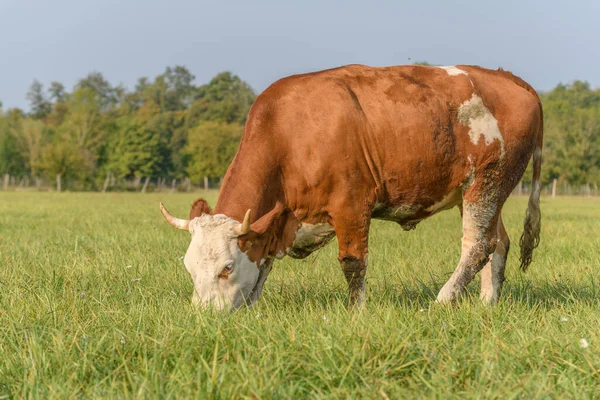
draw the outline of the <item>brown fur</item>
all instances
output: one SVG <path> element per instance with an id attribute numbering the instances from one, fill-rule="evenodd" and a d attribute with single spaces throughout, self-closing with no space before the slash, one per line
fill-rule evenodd
<path id="1" fill-rule="evenodd" d="M 542 113 L 539 99 L 532 88 L 521 79 L 504 70 L 494 71 L 472 66 L 456 66 L 469 75 L 450 76 L 444 69 L 417 65 L 376 68 L 359 65 L 349 66 L 284 78 L 274 83 L 259 96 L 250 110 L 239 150 L 226 174 L 215 211 L 241 221 L 249 208 L 256 220 L 252 227 L 261 230 L 240 238 L 240 246 L 250 251 L 249 256 L 254 262 L 290 249 L 300 223 L 327 223 L 333 225 L 339 242 L 339 258 L 342 263 L 365 266 L 368 252 L 368 233 L 371 217 L 396 221 L 408 230 L 420 221 L 440 211 L 468 202 L 488 209 L 490 215 L 498 215 L 504 202 L 521 177 L 535 148 L 542 140 Z M 497 140 L 488 145 L 481 139 L 475 144 L 470 141 L 468 126 L 458 120 L 457 109 L 475 93 L 496 119 L 504 141 L 505 155 L 501 158 L 500 144 Z M 456 193 L 439 209 L 429 209 L 452 193 Z M 354 281 L 355 272 L 348 272 Z"/>

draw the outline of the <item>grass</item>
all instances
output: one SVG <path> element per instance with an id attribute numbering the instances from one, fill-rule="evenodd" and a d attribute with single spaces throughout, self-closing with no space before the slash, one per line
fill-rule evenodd
<path id="1" fill-rule="evenodd" d="M 460 255 L 460 219 L 455 209 L 422 222 L 415 231 L 406 233 L 393 223 L 375 222 L 372 228 L 366 306 L 358 312 L 346 312 L 346 286 L 336 258 L 335 243 L 302 261 L 287 259 L 276 263 L 257 306 L 232 313 L 197 312 L 190 304 L 192 286 L 182 261 L 190 236 L 167 225 L 159 213 L 158 202 L 162 200 L 175 215 L 185 216 L 194 196 L 177 194 L 86 194 L 0 193 L 0 398 L 342 398 L 592 398 L 600 396 L 600 234 L 600 201 L 580 198 L 542 199 L 543 239 L 528 273 L 518 272 L 518 245 L 527 199 L 511 199 L 505 207 L 504 220 L 513 242 L 502 301 L 495 307 L 484 307 L 478 300 L 478 281 L 471 284 L 468 296 L 454 307 L 433 304 L 437 291 L 453 271 Z M 584 337 L 590 346 L 582 349 L 577 342 Z M 206 194 L 214 205 L 216 192 Z"/>

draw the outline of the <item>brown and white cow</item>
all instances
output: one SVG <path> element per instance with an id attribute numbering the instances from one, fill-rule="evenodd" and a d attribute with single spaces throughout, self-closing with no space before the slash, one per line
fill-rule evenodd
<path id="1" fill-rule="evenodd" d="M 418 222 L 442 210 L 459 207 L 463 222 L 462 254 L 456 270 L 440 291 L 437 300 L 441 302 L 455 301 L 477 272 L 481 271 L 481 298 L 489 303 L 498 300 L 502 286 L 509 240 L 501 219 L 502 206 L 522 175 L 533 153 L 533 185 L 520 244 L 522 270 L 530 264 L 533 250 L 539 242 L 540 220 L 539 198 L 543 124 L 542 106 L 536 92 L 523 80 L 501 69 L 496 71 L 474 66 L 433 67 L 412 65 L 377 68 L 360 65 L 352 65 L 329 70 L 287 77 L 274 83 L 259 96 L 250 110 L 240 147 L 226 174 L 214 212 L 202 199 L 194 203 L 188 220 L 175 218 L 160 204 L 164 217 L 175 227 L 189 231 L 193 235 L 184 260 L 195 286 L 193 302 L 223 308 L 234 308 L 257 301 L 274 259 L 286 256 L 302 259 L 337 235 L 341 267 L 349 286 L 349 302 L 352 307 L 362 301 L 367 264 L 369 226 L 372 218 L 394 221 L 406 230 L 414 229 Z"/>

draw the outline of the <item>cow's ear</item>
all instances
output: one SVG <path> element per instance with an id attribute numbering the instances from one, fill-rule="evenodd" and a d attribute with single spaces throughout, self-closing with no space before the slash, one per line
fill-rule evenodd
<path id="1" fill-rule="evenodd" d="M 212 211 L 205 199 L 199 198 L 192 203 L 190 211 L 189 219 L 191 220 L 204 214 L 212 214 Z"/>
<path id="2" fill-rule="evenodd" d="M 283 253 L 286 248 L 290 247 L 295 237 L 295 233 L 298 227 L 298 222 L 294 215 L 290 210 L 286 210 L 282 203 L 278 202 L 273 209 L 253 223 L 247 233 L 238 236 L 238 243 L 242 251 L 247 253 L 251 260 L 255 261 L 263 259 L 269 254 L 276 254 Z"/>
<path id="3" fill-rule="evenodd" d="M 272 210 L 250 225 L 251 224 L 246 225 L 246 218 L 250 219 L 251 210 L 248 211 L 244 220 L 238 227 L 238 232 L 233 231 L 238 235 L 240 246 L 244 251 L 250 247 L 262 242 L 270 228 L 277 228 L 277 226 L 281 221 L 281 217 L 285 210 L 282 204 L 278 202 Z"/>
<path id="4" fill-rule="evenodd" d="M 285 209 L 282 203 L 277 202 L 274 208 L 266 214 L 250 225 L 251 232 L 254 232 L 260 236 L 267 232 L 269 228 L 273 227 L 282 215 L 284 213 Z"/>

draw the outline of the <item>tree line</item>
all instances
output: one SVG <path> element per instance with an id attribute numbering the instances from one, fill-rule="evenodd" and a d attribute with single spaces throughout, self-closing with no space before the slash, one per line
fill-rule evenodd
<path id="1" fill-rule="evenodd" d="M 139 79 L 133 90 L 128 90 L 122 85 L 112 86 L 101 73 L 93 72 L 77 82 L 72 91 L 68 92 L 60 82 L 51 82 L 47 88 L 40 82 L 34 81 L 26 95 L 30 108 L 29 113 L 17 108 L 4 111 L 0 108 L 0 176 L 8 175 L 22 179 L 26 177 L 33 182 L 52 181 L 57 177 L 57 185 L 64 184 L 71 190 L 100 190 L 109 177 L 116 180 L 129 180 L 139 183 L 144 178 L 180 179 L 187 178 L 198 184 L 205 178 L 216 179 L 223 176 L 237 149 L 247 114 L 256 96 L 252 88 L 238 77 L 229 72 L 218 73 L 209 83 L 198 86 L 194 85 L 195 76 L 183 66 L 167 67 L 165 72 L 150 80 L 145 77 Z"/>
<path id="2" fill-rule="evenodd" d="M 184 66 L 169 67 L 151 81 L 148 77 L 139 78 L 132 91 L 121 85 L 112 86 L 100 72 L 93 72 L 78 81 L 70 92 L 59 82 L 51 82 L 47 87 L 35 80 L 26 95 L 30 108 L 28 112 L 15 108 L 3 110 L 0 102 L 0 175 L 39 185 L 44 182 L 71 190 L 106 190 L 107 184 L 121 181 L 130 182 L 135 187 L 150 179 L 160 182 L 188 179 L 188 184 L 203 184 L 208 180 L 218 182 L 225 172 L 237 150 L 248 111 L 256 96 L 251 86 L 229 71 L 220 73 L 207 83 L 196 87 L 194 75 Z M 545 115 L 543 182 L 548 184 L 554 181 L 570 185 L 599 184 L 600 180 L 600 89 L 593 90 L 587 82 L 576 81 L 571 84 L 559 84 L 552 91 L 540 93 Z M 530 181 L 530 174 L 526 172 L 523 181 Z"/>

